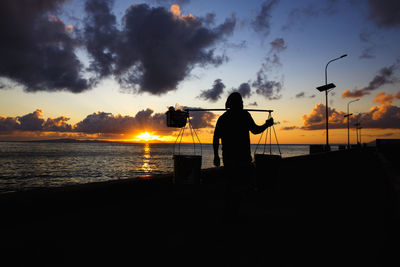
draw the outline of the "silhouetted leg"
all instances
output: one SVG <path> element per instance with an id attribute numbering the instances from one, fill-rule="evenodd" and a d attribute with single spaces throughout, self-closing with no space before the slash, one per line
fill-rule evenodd
<path id="1" fill-rule="evenodd" d="M 242 164 L 238 163 L 240 164 L 225 165 L 225 177 L 226 181 L 225 192 L 225 197 L 224 218 L 229 221 L 233 222 L 238 219 L 239 212 L 241 204 L 245 196 L 249 191 L 253 182 L 252 167 L 248 164 Z"/>

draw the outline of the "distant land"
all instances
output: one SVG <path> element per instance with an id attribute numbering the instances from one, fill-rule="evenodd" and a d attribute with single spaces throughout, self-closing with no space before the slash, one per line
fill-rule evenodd
<path id="1" fill-rule="evenodd" d="M 133 144 L 142 144 L 147 142 L 129 141 L 116 141 L 118 140 L 113 141 L 107 140 L 87 139 L 79 140 L 80 139 L 66 138 L 61 138 L 60 139 L 56 139 L 34 140 L 0 140 L 0 142 L 14 142 L 35 143 L 112 143 Z M 376 140 L 366 143 L 367 146 L 376 146 Z M 172 142 L 162 142 L 154 140 L 151 140 L 153 141 L 147 143 L 174 143 Z M 280 144 L 283 145 L 312 145 L 310 144 Z M 348 145 L 346 144 L 330 144 L 335 146 L 342 145 Z M 204 144 L 210 144 L 208 143 L 201 143 Z M 314 145 L 318 145 L 319 144 L 312 144 Z M 325 144 L 321 144 L 319 145 L 324 145 Z M 188 142 L 186 143 L 190 143 L 192 142 Z M 256 143 L 252 143 L 253 145 Z"/>
<path id="2" fill-rule="evenodd" d="M 83 140 L 68 138 L 63 138 L 61 139 L 55 139 L 37 140 L 33 140 L 13 141 L 0 141 L 1 142 L 18 142 L 37 143 L 141 143 L 139 142 L 119 141 L 98 140 L 97 139 L 89 140 Z"/>
<path id="3" fill-rule="evenodd" d="M 148 141 L 150 142 L 140 141 L 135 141 L 113 140 L 109 140 L 87 139 L 82 139 L 64 138 L 60 138 L 58 139 L 54 139 L 32 140 L 0 140 L 0 142 L 13 142 L 34 143 L 109 143 L 136 144 L 142 144 L 146 143 L 161 144 L 165 143 L 166 144 L 175 143 L 173 142 L 169 142 L 154 140 Z"/>

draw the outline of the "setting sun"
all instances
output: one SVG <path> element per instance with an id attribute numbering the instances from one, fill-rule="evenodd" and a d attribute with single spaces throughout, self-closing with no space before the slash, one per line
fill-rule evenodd
<path id="1" fill-rule="evenodd" d="M 152 133 L 146 132 L 144 132 L 138 135 L 133 138 L 134 141 L 145 142 L 154 141 L 158 142 L 159 141 L 170 141 L 164 138 L 166 137 L 162 137 L 158 135 L 156 135 Z"/>
<path id="2" fill-rule="evenodd" d="M 145 133 L 141 133 L 141 134 L 136 136 L 136 140 L 141 141 L 149 141 L 155 139 L 155 136 L 153 136 L 149 133 L 147 132 L 143 132 Z"/>

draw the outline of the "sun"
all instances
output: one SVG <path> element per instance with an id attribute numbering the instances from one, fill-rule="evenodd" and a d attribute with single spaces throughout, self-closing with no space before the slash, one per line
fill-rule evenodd
<path id="1" fill-rule="evenodd" d="M 142 133 L 141 134 L 136 136 L 136 139 L 139 141 L 147 141 L 152 140 L 152 135 L 150 133 L 146 132 Z"/>
<path id="2" fill-rule="evenodd" d="M 135 136 L 134 140 L 137 141 L 143 142 L 154 141 L 158 141 L 160 140 L 160 136 L 152 134 L 153 133 L 146 132 L 144 132 L 140 134 L 136 136 Z"/>

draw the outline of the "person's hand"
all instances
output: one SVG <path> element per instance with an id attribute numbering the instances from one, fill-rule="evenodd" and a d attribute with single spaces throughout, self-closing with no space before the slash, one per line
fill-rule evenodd
<path id="1" fill-rule="evenodd" d="M 274 125 L 274 121 L 273 118 L 269 118 L 271 119 L 266 120 L 266 124 L 268 128 L 269 127 L 273 125 Z"/>
<path id="2" fill-rule="evenodd" d="M 215 155 L 214 157 L 214 161 L 213 162 L 216 167 L 219 167 L 220 165 L 220 159 L 219 155 Z"/>

